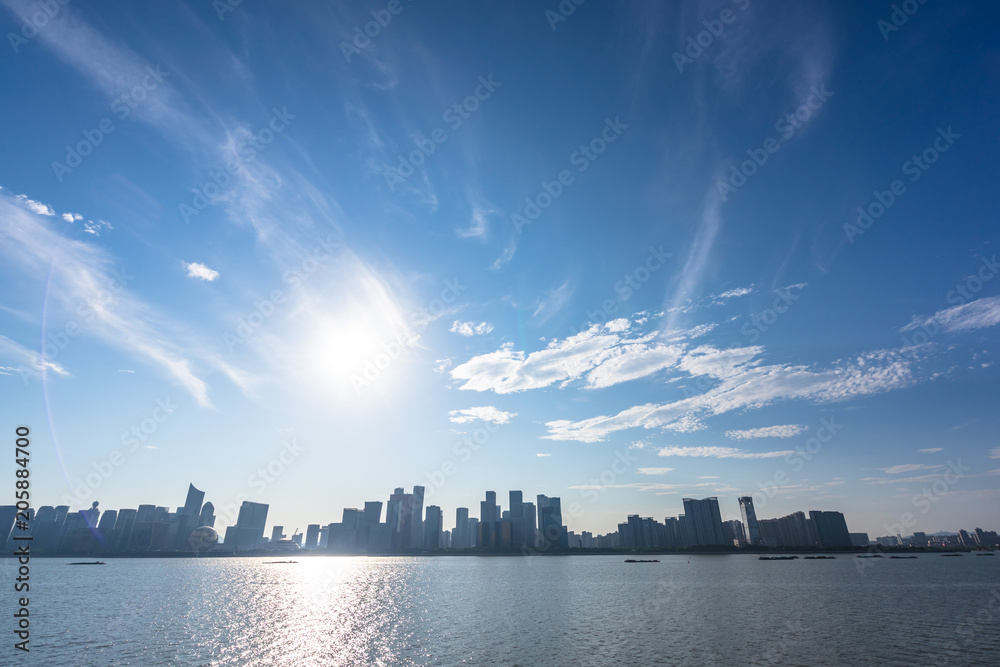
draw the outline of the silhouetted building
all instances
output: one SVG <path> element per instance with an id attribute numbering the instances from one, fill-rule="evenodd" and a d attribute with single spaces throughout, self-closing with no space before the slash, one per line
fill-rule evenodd
<path id="1" fill-rule="evenodd" d="M 480 502 L 480 514 L 478 532 L 476 546 L 482 548 L 494 548 L 495 544 L 495 530 L 494 525 L 499 519 L 500 509 L 496 502 L 496 493 L 493 491 L 486 491 L 485 496 L 485 500 Z"/>
<path id="2" fill-rule="evenodd" d="M 204 501 L 205 492 L 199 490 L 190 483 L 185 504 L 181 513 L 190 516 L 199 517 L 201 513 L 201 508 Z"/>
<path id="3" fill-rule="evenodd" d="M 814 510 L 809 513 L 810 519 L 816 532 L 819 544 L 825 548 L 850 547 L 852 543 L 844 515 L 840 512 L 834 511 L 820 511 Z"/>
<path id="4" fill-rule="evenodd" d="M 752 546 L 758 546 L 762 545 L 761 535 L 758 520 L 755 511 L 752 496 L 739 497 L 739 504 L 746 533 L 747 542 Z"/>
<path id="5" fill-rule="evenodd" d="M 557 497 L 549 497 L 540 494 L 536 498 L 537 515 L 538 515 L 536 544 L 539 549 L 545 550 L 569 547 L 567 537 L 562 523 L 561 500 Z"/>
<path id="6" fill-rule="evenodd" d="M 259 548 L 263 540 L 264 533 L 269 506 L 267 504 L 244 501 L 240 508 L 236 526 L 227 527 L 224 543 L 227 549 L 235 551 L 245 551 Z"/>
<path id="7" fill-rule="evenodd" d="M 686 520 L 689 524 L 689 531 L 691 535 L 693 546 L 720 545 L 724 544 L 721 516 L 717 498 L 712 497 L 700 500 L 688 498 L 683 499 Z"/>
<path id="8" fill-rule="evenodd" d="M 424 533 L 424 547 L 428 549 L 438 549 L 442 547 L 442 529 L 443 515 L 440 506 L 430 505 L 426 509 L 426 520 L 423 527 Z"/>
<path id="9" fill-rule="evenodd" d="M 471 547 L 469 536 L 469 525 L 468 508 L 462 507 L 456 509 L 455 529 L 452 533 L 452 548 L 458 549 L 462 549 Z"/>
<path id="10" fill-rule="evenodd" d="M 309 549 L 318 549 L 320 533 L 320 524 L 311 524 L 307 526 L 304 548 Z"/>

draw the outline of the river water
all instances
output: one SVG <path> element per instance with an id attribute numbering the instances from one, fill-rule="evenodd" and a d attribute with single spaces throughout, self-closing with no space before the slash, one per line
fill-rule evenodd
<path id="1" fill-rule="evenodd" d="M 0 664 L 77 665 L 524 665 L 1000 665 L 1000 557 L 965 555 L 954 559 L 924 553 L 914 560 L 860 559 L 841 554 L 834 560 L 761 561 L 752 555 L 658 556 L 660 563 L 626 564 L 623 556 L 447 557 L 294 557 L 296 564 L 267 564 L 268 558 L 110 559 L 105 566 L 67 567 L 68 558 L 31 560 L 30 655 L 15 650 L 10 613 Z M 14 610 L 15 594 L 7 586 L 2 608 Z M 7 559 L 0 567 L 12 582 L 14 561 Z"/>

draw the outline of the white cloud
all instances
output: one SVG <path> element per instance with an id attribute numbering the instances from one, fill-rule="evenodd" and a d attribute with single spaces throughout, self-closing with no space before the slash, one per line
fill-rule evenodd
<path id="1" fill-rule="evenodd" d="M 101 231 L 113 229 L 113 226 L 109 223 L 103 220 L 97 220 L 96 222 L 92 220 L 86 220 L 84 223 L 84 231 L 99 237 Z"/>
<path id="2" fill-rule="evenodd" d="M 661 344 L 653 341 L 654 334 L 630 336 L 631 324 L 627 319 L 621 318 L 602 325 L 594 325 L 587 330 L 565 339 L 551 341 L 545 349 L 527 354 L 514 350 L 509 343 L 494 352 L 477 356 L 450 370 L 453 379 L 465 381 L 459 389 L 479 391 L 492 391 L 499 394 L 513 393 L 558 384 L 562 385 L 585 376 L 588 388 L 600 388 L 643 377 L 674 364 L 681 356 L 683 348 Z"/>
<path id="3" fill-rule="evenodd" d="M 22 194 L 14 196 L 14 199 L 35 214 L 48 216 L 54 216 L 55 214 L 54 210 L 49 206 L 38 201 L 30 199 L 26 195 Z"/>
<path id="4" fill-rule="evenodd" d="M 791 450 L 764 452 L 755 452 L 734 448 L 713 446 L 695 447 L 686 447 L 670 446 L 662 449 L 658 452 L 659 456 L 699 457 L 743 459 L 759 459 L 783 457 L 795 453 Z"/>
<path id="5" fill-rule="evenodd" d="M 753 286 L 749 287 L 735 288 L 714 296 L 715 299 L 720 300 L 724 300 L 736 297 L 743 296 L 750 294 L 754 291 Z"/>
<path id="6" fill-rule="evenodd" d="M 449 331 L 464 336 L 485 335 L 493 331 L 493 326 L 486 322 L 477 323 L 473 322 L 463 322 L 455 320 Z"/>
<path id="7" fill-rule="evenodd" d="M 598 416 L 576 422 L 565 420 L 547 422 L 549 439 L 600 442 L 610 433 L 633 428 L 671 428 L 675 421 L 680 427 L 694 419 L 722 414 L 735 410 L 757 409 L 781 400 L 811 400 L 817 402 L 831 402 L 880 393 L 910 385 L 915 382 L 911 368 L 913 360 L 895 351 L 879 350 L 833 364 L 830 368 L 818 369 L 800 365 L 761 365 L 758 358 L 763 351 L 760 347 L 738 348 L 723 350 L 703 345 L 685 354 L 676 366 L 693 377 L 706 377 L 717 381 L 709 390 L 677 401 L 658 404 L 650 403 L 629 408 L 611 416 Z"/>
<path id="8" fill-rule="evenodd" d="M 882 471 L 888 474 L 897 474 L 925 470 L 934 470 L 942 467 L 938 465 L 910 464 L 902 464 L 894 466 L 880 469 Z"/>
<path id="9" fill-rule="evenodd" d="M 468 423 L 478 420 L 490 422 L 494 424 L 505 424 L 510 422 L 513 417 L 517 416 L 517 412 L 508 412 L 502 411 L 493 406 L 484 406 L 458 410 L 449 411 L 450 421 L 457 423 Z"/>
<path id="10" fill-rule="evenodd" d="M 61 218 L 68 223 L 72 223 L 76 221 L 82 220 L 82 216 L 80 214 L 68 213 L 62 213 Z"/>
<path id="11" fill-rule="evenodd" d="M 1000 459 L 1000 447 L 997 447 L 992 449 L 988 457 L 992 459 Z"/>
<path id="12" fill-rule="evenodd" d="M 57 296 L 49 302 L 53 312 L 76 313 L 81 304 L 86 304 L 95 317 L 87 326 L 87 333 L 103 339 L 115 347 L 146 358 L 162 368 L 192 394 L 201 406 L 210 406 L 206 384 L 192 368 L 192 355 L 222 370 L 233 379 L 237 376 L 217 355 L 189 340 L 180 345 L 171 341 L 172 318 L 161 314 L 120 287 L 128 282 L 127 271 L 113 269 L 112 256 L 100 247 L 78 240 L 68 239 L 13 204 L 11 198 L 0 195 L 0 234 L 6 237 L 0 247 L 0 255 L 6 262 L 37 281 L 50 281 L 50 294 Z M 117 285 L 115 296 L 110 302 L 104 297 L 110 285 Z M 59 375 L 61 368 L 48 367 Z"/>
<path id="13" fill-rule="evenodd" d="M 40 353 L 25 347 L 5 336 L 0 335 L 0 359 L 10 360 L 19 365 L 10 367 L 2 367 L 7 375 L 15 372 L 23 377 L 39 377 L 46 372 L 53 372 L 62 376 L 70 375 L 65 368 L 54 360 L 43 357 Z"/>
<path id="14" fill-rule="evenodd" d="M 995 326 L 1000 323 L 1000 296 L 994 296 L 980 299 L 961 305 L 939 311 L 932 316 L 922 317 L 914 317 L 911 323 L 902 328 L 902 333 L 918 328 L 925 328 L 932 331 L 939 327 L 947 332 L 962 332 Z"/>
<path id="15" fill-rule="evenodd" d="M 548 320 L 558 312 L 569 300 L 572 296 L 574 291 L 569 280 L 558 287 L 550 290 L 540 300 L 532 316 L 535 324 L 542 324 Z"/>
<path id="16" fill-rule="evenodd" d="M 778 425 L 774 426 L 742 430 L 730 430 L 725 433 L 726 437 L 735 440 L 743 440 L 763 438 L 786 438 L 793 437 L 806 431 L 807 427 L 803 425 Z"/>
<path id="17" fill-rule="evenodd" d="M 552 455 L 549 453 L 536 453 L 536 457 L 549 457 Z"/>
<path id="18" fill-rule="evenodd" d="M 929 448 L 919 449 L 918 452 L 921 453 L 936 453 L 944 450 L 940 447 L 935 447 L 937 448 Z"/>
<path id="19" fill-rule="evenodd" d="M 203 264 L 199 263 L 190 263 L 186 265 L 188 277 L 197 278 L 206 281 L 213 281 L 219 277 L 219 273 Z"/>
<path id="20" fill-rule="evenodd" d="M 674 468 L 662 467 L 644 467 L 636 469 L 639 474 L 648 475 L 656 475 L 665 474 L 674 470 Z"/>
<path id="21" fill-rule="evenodd" d="M 489 234 L 489 224 L 488 215 L 496 211 L 479 208 L 474 208 L 472 215 L 472 219 L 468 228 L 456 228 L 455 233 L 460 238 L 470 238 L 485 239 Z"/>

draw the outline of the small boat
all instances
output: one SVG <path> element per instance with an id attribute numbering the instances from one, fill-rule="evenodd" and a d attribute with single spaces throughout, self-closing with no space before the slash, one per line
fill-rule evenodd
<path id="1" fill-rule="evenodd" d="M 289 560 L 287 561 L 274 561 L 264 562 L 264 564 L 293 564 L 297 563 L 297 561 Z"/>
<path id="2" fill-rule="evenodd" d="M 655 559 L 647 560 L 643 560 L 627 559 L 623 562 L 630 563 L 657 563 L 661 561 Z"/>
<path id="3" fill-rule="evenodd" d="M 882 558 L 884 557 L 880 554 L 876 554 L 872 555 L 858 555 L 855 557 L 860 558 Z"/>
<path id="4" fill-rule="evenodd" d="M 822 556 L 805 556 L 804 559 L 834 559 L 837 557 L 831 556 L 824 556 L 820 555 Z"/>
<path id="5" fill-rule="evenodd" d="M 976 553 L 977 556 L 991 556 L 995 555 L 994 552 L 984 552 L 980 553 Z"/>
<path id="6" fill-rule="evenodd" d="M 960 557 L 964 554 L 956 553 L 949 553 L 945 554 L 942 554 L 942 557 Z"/>
<path id="7" fill-rule="evenodd" d="M 918 556 L 914 556 L 910 555 L 912 556 L 890 556 L 890 559 L 916 559 L 917 557 Z"/>
<path id="8" fill-rule="evenodd" d="M 77 562 L 67 563 L 70 565 L 104 565 L 107 563 L 100 561 L 94 561 L 92 562 Z"/>
<path id="9" fill-rule="evenodd" d="M 791 560 L 798 559 L 798 556 L 761 556 L 757 559 L 762 560 Z"/>

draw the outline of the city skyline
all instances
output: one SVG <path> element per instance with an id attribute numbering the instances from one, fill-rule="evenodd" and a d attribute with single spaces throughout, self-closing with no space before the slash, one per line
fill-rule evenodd
<path id="1" fill-rule="evenodd" d="M 242 496 L 269 505 L 280 526 L 314 504 L 336 508 L 402 482 L 426 486 L 425 506 L 461 507 L 486 487 L 540 489 L 586 508 L 579 527 L 607 533 L 632 511 L 650 517 L 678 511 L 684 497 L 720 497 L 725 520 L 742 519 L 734 499 L 749 493 L 768 516 L 789 516 L 807 504 L 839 507 L 872 535 L 912 514 L 915 531 L 989 522 L 999 497 L 1000 288 L 993 172 L 996 94 L 991 24 L 999 8 L 981 3 L 925 3 L 895 31 L 883 28 L 893 4 L 824 2 L 793 8 L 752 2 L 580 5 L 568 16 L 526 0 L 459 7 L 403 2 L 396 8 L 309 2 L 282 7 L 219 3 L 55 3 L 49 14 L 26 0 L 0 0 L 6 59 L 0 82 L 13 103 L 4 107 L 0 193 L 0 388 L 8 432 L 25 423 L 33 432 L 32 493 L 82 510 L 101 497 L 135 508 L 149 496 L 170 498 L 175 479 L 192 479 L 229 503 Z"/>
<path id="2" fill-rule="evenodd" d="M 683 499 L 684 512 L 659 520 L 630 513 L 614 532 L 572 531 L 565 524 L 561 498 L 538 494 L 536 503 L 524 502 L 522 490 L 509 490 L 506 510 L 493 491 L 483 491 L 479 517 L 470 516 L 468 507 L 455 507 L 455 523 L 449 530 L 441 507 L 423 504 L 426 488 L 415 485 L 408 494 L 403 487 L 394 488 L 383 511 L 383 501 L 365 501 L 362 508 L 344 507 L 339 522 L 307 523 L 304 535 L 300 530 L 303 516 L 288 536 L 285 525 L 271 521 L 271 538 L 267 538 L 269 504 L 242 500 L 231 523 L 218 523 L 213 502 L 205 502 L 206 492 L 189 483 L 185 503 L 173 512 L 167 507 L 144 503 L 136 509 L 101 510 L 96 500 L 89 509 L 72 512 L 68 506 L 44 506 L 29 510 L 29 521 L 15 521 L 16 506 L 0 506 L 0 528 L 8 524 L 9 541 L 30 535 L 38 551 L 72 553 L 86 552 L 119 553 L 186 552 L 218 549 L 222 552 L 248 552 L 305 548 L 336 554 L 410 553 L 440 550 L 477 550 L 487 552 L 551 553 L 575 549 L 621 549 L 812 548 L 829 549 L 906 546 L 1000 546 L 997 532 L 981 529 L 906 533 L 906 525 L 887 526 L 887 536 L 849 530 L 844 513 L 834 510 L 796 511 L 784 517 L 758 518 L 751 496 L 737 499 L 742 519 L 722 520 L 718 497 Z M 571 516 L 580 509 L 572 504 L 566 508 Z"/>

